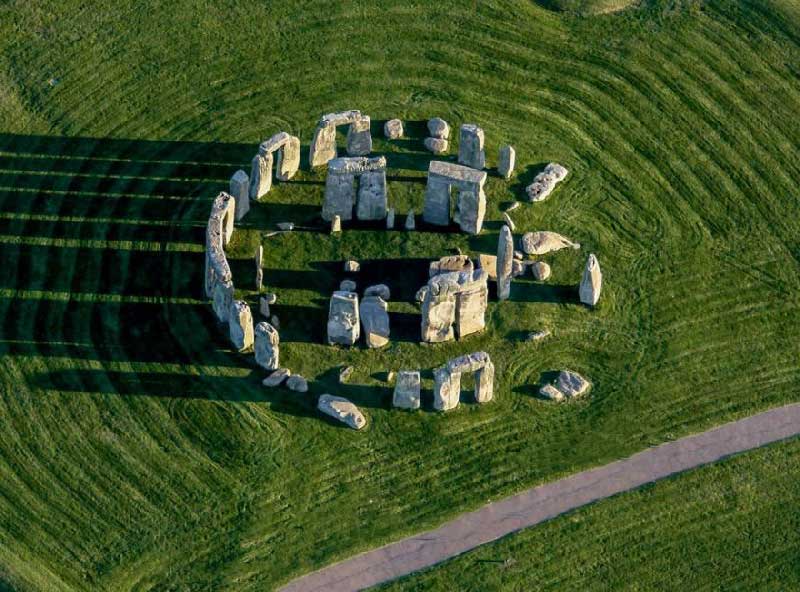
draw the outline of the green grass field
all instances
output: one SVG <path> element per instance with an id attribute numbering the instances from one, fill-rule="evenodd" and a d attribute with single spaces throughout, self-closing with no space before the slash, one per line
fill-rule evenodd
<path id="1" fill-rule="evenodd" d="M 800 443 L 797 439 L 741 455 L 559 517 L 540 527 L 514 535 L 461 556 L 441 566 L 375 589 L 387 592 L 481 591 L 608 590 L 792 590 L 800 588 L 800 567 L 796 554 L 800 541 L 800 517 L 795 509 L 800 501 L 800 484 L 795 477 L 800 459 Z"/>
<path id="2" fill-rule="evenodd" d="M 609 2 L 486 1 L 289 3 L 199 2 L 11 2 L 0 3 L 0 424 L 0 579 L 16 590 L 264 590 L 327 563 L 434 524 L 506 494 L 779 404 L 799 400 L 800 204 L 798 197 L 800 14 L 791 1 L 648 0 L 614 14 L 579 16 Z M 516 146 L 519 171 L 509 183 L 490 177 L 488 218 L 482 235 L 378 230 L 365 225 L 331 238 L 319 220 L 323 173 L 305 170 L 254 207 L 235 235 L 229 254 L 238 287 L 247 289 L 257 242 L 265 244 L 265 284 L 279 295 L 283 363 L 313 381 L 308 396 L 265 390 L 251 357 L 232 353 L 201 292 L 204 228 L 212 199 L 238 167 L 247 167 L 259 141 L 282 129 L 300 136 L 305 152 L 319 114 L 352 107 L 373 116 L 375 151 L 388 154 L 391 206 L 421 210 L 428 155 L 421 150 L 424 120 L 432 116 L 484 126 L 490 167 L 502 143 Z M 431 259 L 460 249 L 472 253 L 495 251 L 501 210 L 549 160 L 563 163 L 572 173 L 548 201 L 514 211 L 518 231 L 554 229 L 583 244 L 582 251 L 554 255 L 550 282 L 516 281 L 508 303 L 490 305 L 487 333 L 432 348 L 417 344 L 419 316 L 412 300 Z M 488 350 L 497 368 L 496 402 L 479 408 L 471 403 L 448 415 L 391 411 L 387 370 L 420 367 L 430 388 L 429 370 L 455 354 Z M 384 280 L 393 288 L 393 344 L 384 351 L 344 350 L 322 345 L 328 297 L 344 276 L 339 264 L 351 256 L 364 262 L 358 283 Z M 533 396 L 543 375 L 571 367 L 594 381 L 592 397 L 567 405 L 548 405 Z M 364 408 L 371 425 L 361 434 L 320 419 L 313 405 L 323 391 L 347 396 Z M 587 253 L 597 252 L 606 277 L 603 298 L 595 312 L 578 305 L 576 288 Z M 391 144 L 379 138 L 382 121 L 394 116 L 409 122 L 409 139 Z M 537 347 L 519 340 L 524 333 L 546 326 L 554 336 Z M 285 219 L 300 225 L 291 235 L 263 236 Z M 350 385 L 337 385 L 341 364 L 356 367 Z"/>

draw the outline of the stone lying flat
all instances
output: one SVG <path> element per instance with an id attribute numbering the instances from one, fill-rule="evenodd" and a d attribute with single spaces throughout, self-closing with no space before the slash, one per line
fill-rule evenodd
<path id="1" fill-rule="evenodd" d="M 399 119 L 392 119 L 387 121 L 384 125 L 384 134 L 386 138 L 391 139 L 397 139 L 402 137 L 404 132 L 403 127 L 402 121 Z"/>
<path id="2" fill-rule="evenodd" d="M 263 142 L 259 146 L 259 153 L 262 155 L 266 155 L 274 151 L 288 143 L 293 138 L 288 132 L 279 132 Z"/>
<path id="3" fill-rule="evenodd" d="M 537 342 L 547 338 L 551 335 L 550 331 L 546 329 L 542 330 L 531 332 L 526 336 L 526 341 Z"/>
<path id="4" fill-rule="evenodd" d="M 438 155 L 447 153 L 449 149 L 449 143 L 447 140 L 438 138 L 428 137 L 423 142 L 425 148 L 434 154 Z"/>
<path id="5" fill-rule="evenodd" d="M 376 157 L 346 157 L 334 158 L 327 163 L 329 174 L 359 174 L 368 172 L 385 170 L 387 165 L 386 157 L 382 156 Z"/>
<path id="6" fill-rule="evenodd" d="M 476 170 L 472 168 L 458 164 L 442 161 L 431 161 L 429 165 L 428 175 L 437 175 L 451 179 L 464 182 L 475 183 L 482 185 L 485 181 L 487 177 L 487 172 Z"/>
<path id="7" fill-rule="evenodd" d="M 554 189 L 556 185 L 566 177 L 568 173 L 567 169 L 561 165 L 556 163 L 550 163 L 545 167 L 544 171 L 538 174 L 530 185 L 525 189 L 530 201 L 535 202 L 542 201 L 547 198 Z"/>
<path id="8" fill-rule="evenodd" d="M 327 325 L 327 339 L 329 344 L 337 344 L 351 346 L 357 342 L 360 336 L 360 325 L 359 300 L 356 293 L 347 291 L 335 291 L 331 297 Z"/>
<path id="9" fill-rule="evenodd" d="M 527 254 L 532 255 L 541 255 L 567 248 L 579 249 L 580 245 L 557 233 L 549 231 L 538 231 L 524 234 L 521 241 L 522 250 Z"/>
<path id="10" fill-rule="evenodd" d="M 358 407 L 347 399 L 328 394 L 324 394 L 319 397 L 318 404 L 318 410 L 327 415 L 345 424 L 354 429 L 359 430 L 366 426 L 366 419 Z"/>
<path id="11" fill-rule="evenodd" d="M 538 261 L 530 265 L 533 277 L 538 281 L 545 281 L 550 278 L 551 272 L 551 268 L 546 262 Z"/>
<path id="12" fill-rule="evenodd" d="M 540 388 L 539 393 L 543 398 L 559 402 L 565 400 L 565 395 L 554 386 L 550 384 L 546 384 Z"/>
<path id="13" fill-rule="evenodd" d="M 290 376 L 289 375 L 286 385 L 288 389 L 293 391 L 298 392 L 304 393 L 308 391 L 308 384 L 305 378 L 300 375 L 294 374 Z"/>
<path id="14" fill-rule="evenodd" d="M 266 378 L 262 382 L 263 386 L 268 387 L 276 387 L 283 383 L 285 380 L 291 376 L 291 371 L 286 368 L 279 368 L 273 372 Z"/>
<path id="15" fill-rule="evenodd" d="M 352 374 L 354 370 L 353 366 L 346 366 L 340 370 L 338 379 L 340 384 L 346 383 Z"/>
<path id="16" fill-rule="evenodd" d="M 432 138 L 437 138 L 446 140 L 449 139 L 450 131 L 450 126 L 446 121 L 438 117 L 434 117 L 427 122 L 427 125 L 429 133 Z"/>
<path id="17" fill-rule="evenodd" d="M 516 201 L 514 201 L 506 208 L 505 212 L 510 212 L 516 209 L 520 206 L 520 202 Z"/>
<path id="18" fill-rule="evenodd" d="M 367 287 L 364 291 L 364 297 L 373 296 L 378 296 L 383 299 L 387 301 L 391 299 L 391 293 L 389 287 L 385 284 L 377 284 Z"/>
<path id="19" fill-rule="evenodd" d="M 591 306 L 595 306 L 599 300 L 602 287 L 602 271 L 601 273 L 599 262 L 594 254 L 590 254 L 584 271 L 579 289 L 579 295 L 581 303 Z"/>
<path id="20" fill-rule="evenodd" d="M 458 272 L 473 272 L 473 263 L 468 256 L 462 255 L 444 256 L 436 261 L 429 263 L 429 278 L 443 273 Z"/>
<path id="21" fill-rule="evenodd" d="M 289 231 L 293 230 L 295 226 L 293 222 L 282 222 L 277 224 L 278 229 L 284 231 Z"/>
<path id="22" fill-rule="evenodd" d="M 457 373 L 474 372 L 486 366 L 491 361 L 487 352 L 476 352 L 475 353 L 459 356 L 448 361 L 446 365 L 447 370 L 452 373 Z"/>
<path id="23" fill-rule="evenodd" d="M 350 123 L 362 117 L 361 110 L 347 110 L 344 111 L 325 114 L 320 118 L 320 123 L 322 123 L 336 126 Z"/>
<path id="24" fill-rule="evenodd" d="M 399 371 L 395 385 L 392 404 L 394 407 L 406 409 L 420 409 L 420 371 Z"/>
<path id="25" fill-rule="evenodd" d="M 568 370 L 560 371 L 556 384 L 556 388 L 568 398 L 578 397 L 588 392 L 591 387 L 591 383 L 579 374 Z"/>

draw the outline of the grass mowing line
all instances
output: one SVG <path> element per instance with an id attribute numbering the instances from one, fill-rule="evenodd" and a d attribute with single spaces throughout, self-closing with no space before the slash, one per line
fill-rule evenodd
<path id="1" fill-rule="evenodd" d="M 230 178 L 187 177 L 142 176 L 132 175 L 107 174 L 99 173 L 65 172 L 50 170 L 37 171 L 33 170 L 17 169 L 1 169 L 0 173 L 5 174 L 23 174 L 35 177 L 66 177 L 71 178 L 75 177 L 82 178 L 126 180 L 159 181 L 207 183 L 210 185 L 218 185 L 227 182 Z M 231 174 L 236 171 L 234 168 Z"/>
<path id="2" fill-rule="evenodd" d="M 0 191 L 9 193 L 14 192 L 39 194 L 48 195 L 81 195 L 106 198 L 121 197 L 138 199 L 155 200 L 193 201 L 197 199 L 197 196 L 191 195 L 175 195 L 152 193 L 134 193 L 109 191 L 73 190 L 63 190 L 10 186 L 4 186 L 0 185 Z"/>
<path id="3" fill-rule="evenodd" d="M 75 216 L 55 214 L 37 214 L 5 212 L 0 212 L 0 219 L 17 220 L 24 220 L 58 222 L 83 223 L 88 224 L 111 224 L 141 226 L 174 227 L 178 225 L 197 227 L 202 227 L 206 226 L 202 222 L 188 223 L 183 223 L 172 220 L 144 220 L 123 218 L 89 217 Z"/>
<path id="4" fill-rule="evenodd" d="M 95 161 L 100 162 L 123 163 L 161 164 L 185 166 L 203 166 L 236 167 L 238 163 L 234 163 L 227 161 L 214 161 L 192 160 L 147 159 L 142 157 L 128 158 L 120 158 L 97 156 L 54 154 L 19 151 L 12 151 L 0 150 L 0 157 L 17 158 L 21 157 L 34 159 L 38 159 L 50 161 L 54 160 L 77 161 Z M 256 152 L 258 147 L 254 146 Z M 44 164 L 41 166 L 45 167 L 48 165 Z"/>
<path id="5" fill-rule="evenodd" d="M 104 250 L 129 251 L 164 252 L 204 253 L 204 246 L 196 243 L 169 243 L 150 241 L 124 241 L 89 239 L 54 239 L 46 237 L 36 237 L 0 235 L 0 244 L 73 248 L 84 248 Z"/>

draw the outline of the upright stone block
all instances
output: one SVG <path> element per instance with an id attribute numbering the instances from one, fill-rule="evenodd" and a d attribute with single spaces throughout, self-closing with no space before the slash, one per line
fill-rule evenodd
<path id="1" fill-rule="evenodd" d="M 407 371 L 403 370 L 398 372 L 393 395 L 393 407 L 405 409 L 420 409 L 420 371 Z"/>
<path id="2" fill-rule="evenodd" d="M 456 308 L 456 300 L 455 295 L 450 293 L 436 294 L 430 288 L 426 293 L 422 305 L 421 339 L 425 342 L 435 343 L 448 341 L 454 338 L 453 324 L 455 320 Z"/>
<path id="3" fill-rule="evenodd" d="M 472 191 L 460 191 L 458 197 L 457 205 L 458 217 L 457 221 L 461 230 L 469 234 L 476 235 L 480 232 L 484 218 L 486 209 L 486 199 L 483 191 L 478 192 Z"/>
<path id="4" fill-rule="evenodd" d="M 513 239 L 511 231 L 507 225 L 504 225 L 501 230 L 498 243 L 497 262 L 496 272 L 497 274 L 497 291 L 499 300 L 507 300 L 510 296 L 510 290 L 513 268 Z"/>
<path id="5" fill-rule="evenodd" d="M 273 326 L 266 322 L 259 322 L 255 327 L 254 333 L 255 337 L 255 341 L 254 350 L 256 363 L 267 370 L 277 370 L 279 367 L 279 336 L 278 332 Z"/>
<path id="6" fill-rule="evenodd" d="M 472 124 L 463 124 L 460 129 L 460 139 L 458 161 L 461 164 L 472 168 L 482 170 L 485 166 L 484 133 L 482 129 L 476 125 Z"/>
<path id="7" fill-rule="evenodd" d="M 360 335 L 359 303 L 357 294 L 343 291 L 337 291 L 331 296 L 327 326 L 328 344 L 338 344 L 351 346 L 356 343 Z"/>
<path id="8" fill-rule="evenodd" d="M 513 173 L 515 166 L 515 149 L 509 145 L 500 147 L 498 159 L 498 174 L 505 179 L 509 179 Z"/>
<path id="9" fill-rule="evenodd" d="M 362 115 L 351 123 L 348 129 L 347 140 L 347 154 L 350 156 L 367 156 L 372 150 L 372 140 L 370 130 L 371 121 L 369 116 Z"/>
<path id="10" fill-rule="evenodd" d="M 486 208 L 486 200 L 483 188 L 487 174 L 482 171 L 477 171 L 468 167 L 446 162 L 436 161 L 431 161 L 429 167 L 423 214 L 424 219 L 431 224 L 442 225 L 448 225 L 450 221 L 451 197 L 451 189 L 456 188 L 460 194 L 456 210 L 456 222 L 460 224 L 465 231 L 475 234 L 480 232 Z"/>
<path id="11" fill-rule="evenodd" d="M 475 376 L 475 398 L 478 403 L 485 403 L 491 401 L 493 397 L 493 384 L 495 371 L 494 366 L 491 361 L 487 361 L 483 368 L 476 371 Z"/>
<path id="12" fill-rule="evenodd" d="M 228 323 L 234 292 L 234 287 L 231 281 L 217 283 L 214 288 L 213 293 L 212 308 L 219 322 L 224 323 Z"/>
<path id="13" fill-rule="evenodd" d="M 258 154 L 253 158 L 251 166 L 249 193 L 250 200 L 256 201 L 270 191 L 272 182 L 272 171 L 273 159 L 272 152 L 266 155 Z"/>
<path id="14" fill-rule="evenodd" d="M 300 163 L 300 153 L 301 147 L 299 138 L 294 136 L 290 136 L 278 152 L 277 177 L 280 181 L 288 181 L 294 176 L 299 169 Z"/>
<path id="15" fill-rule="evenodd" d="M 384 169 L 380 171 L 372 171 L 363 173 L 359 178 L 358 200 L 356 211 L 356 215 L 359 220 L 381 220 L 386 217 L 388 201 L 386 179 L 386 173 Z"/>
<path id="16" fill-rule="evenodd" d="M 315 167 L 324 165 L 337 156 L 336 141 L 336 129 L 335 125 L 326 122 L 319 124 L 315 131 L 314 137 L 309 149 L 309 162 L 311 167 Z"/>
<path id="17" fill-rule="evenodd" d="M 450 210 L 451 206 L 450 185 L 446 179 L 432 178 L 429 176 L 426 188 L 423 211 L 423 220 L 430 224 L 445 226 L 449 225 L 450 221 Z"/>
<path id="18" fill-rule="evenodd" d="M 456 310 L 455 329 L 456 333 L 459 338 L 485 330 L 485 313 L 488 302 L 488 287 L 485 280 L 482 282 L 477 282 L 469 288 L 458 293 Z"/>
<path id="19" fill-rule="evenodd" d="M 590 254 L 587 261 L 584 271 L 579 289 L 579 295 L 581 303 L 591 306 L 595 306 L 599 300 L 602 288 L 602 273 L 600 267 L 599 262 L 594 254 Z"/>
<path id="20" fill-rule="evenodd" d="M 238 170 L 232 177 L 229 184 L 230 194 L 235 199 L 235 217 L 236 221 L 240 221 L 249 211 L 250 206 L 249 201 L 249 178 L 246 172 L 242 170 Z"/>
<path id="21" fill-rule="evenodd" d="M 378 295 L 366 295 L 362 300 L 359 308 L 360 312 L 360 320 L 363 330 L 366 342 L 367 348 L 378 348 L 389 344 L 390 326 L 389 316 L 387 310 L 387 303 Z"/>
<path id="22" fill-rule="evenodd" d="M 433 370 L 434 380 L 434 395 L 433 408 L 439 411 L 447 411 L 456 408 L 459 404 L 461 381 L 461 373 L 452 373 L 445 367 L 440 367 Z"/>
<path id="23" fill-rule="evenodd" d="M 253 321 L 250 309 L 246 302 L 242 301 L 234 301 L 231 305 L 229 315 L 229 333 L 232 344 L 238 351 L 244 351 L 252 347 L 254 342 L 254 334 Z"/>
<path id="24" fill-rule="evenodd" d="M 333 217 L 338 215 L 341 221 L 347 221 L 352 220 L 355 195 L 355 176 L 352 174 L 346 174 L 332 173 L 329 171 L 326 181 L 324 202 L 322 212 L 322 218 L 326 221 L 332 221 Z"/>

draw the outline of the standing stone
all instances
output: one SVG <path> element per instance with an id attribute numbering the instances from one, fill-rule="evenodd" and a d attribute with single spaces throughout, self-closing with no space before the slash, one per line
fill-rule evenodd
<path id="1" fill-rule="evenodd" d="M 254 259 L 255 265 L 255 287 L 256 291 L 261 291 L 263 283 L 263 246 L 259 245 L 257 249 L 256 254 Z"/>
<path id="2" fill-rule="evenodd" d="M 479 271 L 470 275 L 476 280 L 468 284 L 456 295 L 456 308 L 455 331 L 459 338 L 485 330 L 485 313 L 488 302 L 488 288 L 486 280 L 489 275 Z"/>
<path id="3" fill-rule="evenodd" d="M 229 335 L 232 343 L 238 351 L 243 351 L 248 349 L 253 346 L 254 340 L 254 336 L 253 321 L 250 309 L 246 302 L 242 301 L 232 302 L 229 314 Z"/>
<path id="4" fill-rule="evenodd" d="M 334 216 L 331 223 L 331 231 L 332 233 L 336 233 L 341 232 L 341 219 L 340 215 L 334 215 Z"/>
<path id="5" fill-rule="evenodd" d="M 420 409 L 420 400 L 421 384 L 419 371 L 401 371 L 398 372 L 393 395 L 392 406 L 404 409 Z"/>
<path id="6" fill-rule="evenodd" d="M 366 426 L 367 422 L 363 414 L 356 405 L 344 398 L 333 396 L 329 394 L 324 394 L 319 397 L 317 407 L 319 411 L 339 421 L 356 430 L 359 430 Z"/>
<path id="7" fill-rule="evenodd" d="M 212 307 L 220 323 L 228 323 L 234 292 L 233 282 L 229 281 L 219 282 L 214 286 Z"/>
<path id="8" fill-rule="evenodd" d="M 367 156 L 372 150 L 372 140 L 370 132 L 370 127 L 371 121 L 369 116 L 362 115 L 351 123 L 348 129 L 347 138 L 347 152 L 349 156 Z"/>
<path id="9" fill-rule="evenodd" d="M 360 271 L 360 265 L 358 261 L 352 260 L 347 260 L 344 264 L 344 271 L 350 273 L 354 273 Z"/>
<path id="10" fill-rule="evenodd" d="M 421 331 L 421 340 L 430 343 L 437 343 L 451 340 L 455 337 L 453 325 L 455 321 L 456 309 L 456 298 L 454 294 L 447 292 L 434 293 L 430 286 L 423 296 L 421 312 L 422 316 Z"/>
<path id="11" fill-rule="evenodd" d="M 600 267 L 599 262 L 594 254 L 590 254 L 585 268 L 579 290 L 580 301 L 584 304 L 591 306 L 595 306 L 599 300 L 602 287 L 602 273 Z"/>
<path id="12" fill-rule="evenodd" d="M 463 124 L 460 129 L 460 137 L 458 161 L 461 164 L 475 169 L 482 170 L 485 166 L 484 134 L 483 129 L 473 124 Z"/>
<path id="13" fill-rule="evenodd" d="M 387 301 L 391 299 L 391 294 L 390 289 L 387 285 L 383 284 L 375 284 L 377 285 L 368 286 L 364 291 L 364 297 L 373 296 L 378 296 L 384 300 Z"/>
<path id="14" fill-rule="evenodd" d="M 389 316 L 387 310 L 387 304 L 380 296 L 374 295 L 368 295 L 363 298 L 360 305 L 360 320 L 363 330 L 367 347 L 370 348 L 379 348 L 389 344 L 390 326 Z"/>
<path id="15" fill-rule="evenodd" d="M 355 292 L 357 287 L 357 283 L 349 279 L 341 280 L 339 289 L 340 291 Z"/>
<path id="16" fill-rule="evenodd" d="M 433 370 L 434 380 L 434 395 L 433 408 L 439 411 L 447 411 L 456 408 L 459 404 L 461 380 L 461 373 L 452 373 L 445 367 L 440 367 Z"/>
<path id="17" fill-rule="evenodd" d="M 395 212 L 394 208 L 390 208 L 387 210 L 386 223 L 386 228 L 390 230 L 394 228 L 395 220 Z"/>
<path id="18" fill-rule="evenodd" d="M 352 220 L 355 195 L 355 176 L 352 174 L 335 174 L 331 172 L 330 167 L 326 181 L 323 206 L 322 211 L 322 218 L 327 221 L 332 220 L 334 216 L 338 215 L 342 221 L 347 221 Z"/>
<path id="19" fill-rule="evenodd" d="M 405 228 L 407 231 L 411 231 L 415 230 L 415 214 L 413 209 L 408 212 L 405 222 Z"/>
<path id="20" fill-rule="evenodd" d="M 484 171 L 477 171 L 471 168 L 453 163 L 438 161 L 430 161 L 424 201 L 423 218 L 427 223 L 445 226 L 450 225 L 451 197 L 451 189 L 459 191 L 454 218 L 463 231 L 473 234 L 480 232 L 486 207 L 486 198 L 483 188 L 487 175 Z"/>
<path id="21" fill-rule="evenodd" d="M 240 221 L 249 211 L 250 206 L 249 201 L 249 179 L 247 174 L 244 170 L 239 170 L 230 178 L 229 191 L 230 195 L 234 198 L 236 204 L 235 211 L 235 220 Z"/>
<path id="22" fill-rule="evenodd" d="M 460 191 L 458 195 L 457 206 L 457 216 L 453 218 L 459 225 L 461 230 L 469 234 L 476 235 L 480 232 L 484 218 L 486 209 L 486 198 L 483 191 Z"/>
<path id="23" fill-rule="evenodd" d="M 384 170 L 365 172 L 360 176 L 359 181 L 358 197 L 356 211 L 356 215 L 359 220 L 381 220 L 386 218 L 388 198 L 386 179 L 386 171 Z"/>
<path id="24" fill-rule="evenodd" d="M 281 181 L 288 181 L 294 176 L 299 169 L 300 161 L 300 154 L 301 146 L 299 138 L 295 136 L 289 136 L 283 145 L 278 151 L 278 159 L 276 177 Z"/>
<path id="25" fill-rule="evenodd" d="M 265 318 L 270 318 L 270 307 L 268 299 L 262 296 L 259 300 L 259 311 L 261 315 Z"/>
<path id="26" fill-rule="evenodd" d="M 505 223 L 510 229 L 513 233 L 516 229 L 516 228 L 515 224 L 511 218 L 508 213 L 504 212 L 502 215 L 503 219 Z"/>
<path id="27" fill-rule="evenodd" d="M 429 133 L 432 138 L 437 138 L 446 140 L 449 139 L 450 131 L 450 127 L 448 123 L 439 117 L 435 117 L 428 121 L 427 125 Z"/>
<path id="28" fill-rule="evenodd" d="M 317 127 L 309 149 L 309 162 L 311 167 L 315 167 L 323 165 L 337 156 L 336 141 L 336 127 L 334 123 L 322 120 Z"/>
<path id="29" fill-rule="evenodd" d="M 391 139 L 397 139 L 402 137 L 404 132 L 403 127 L 402 121 L 398 119 L 392 119 L 387 121 L 384 125 L 384 134 L 386 138 Z"/>
<path id="30" fill-rule="evenodd" d="M 493 397 L 493 385 L 495 370 L 493 363 L 487 360 L 484 366 L 475 372 L 475 394 L 476 402 L 483 403 L 489 402 Z"/>
<path id="31" fill-rule="evenodd" d="M 550 266 L 546 262 L 538 261 L 530 265 L 533 277 L 538 281 L 545 281 L 549 278 L 551 274 L 551 270 Z"/>
<path id="32" fill-rule="evenodd" d="M 515 167 L 515 151 L 513 147 L 509 145 L 504 145 L 499 149 L 498 166 L 498 172 L 500 176 L 506 179 L 510 178 Z"/>
<path id="33" fill-rule="evenodd" d="M 358 296 L 354 292 L 337 291 L 331 296 L 327 326 L 327 338 L 329 344 L 338 344 L 351 346 L 356 343 L 360 335 L 360 326 Z"/>
<path id="34" fill-rule="evenodd" d="M 266 155 L 258 154 L 252 159 L 249 190 L 249 199 L 255 201 L 259 200 L 263 196 L 270 191 L 272 182 L 272 172 L 273 158 L 271 153 Z"/>
<path id="35" fill-rule="evenodd" d="M 277 315 L 273 314 L 270 318 L 270 323 L 275 329 L 280 330 L 280 323 L 279 318 Z"/>
<path id="36" fill-rule="evenodd" d="M 276 329 L 266 322 L 260 322 L 254 327 L 255 343 L 254 347 L 256 363 L 264 368 L 268 370 L 277 370 L 279 366 L 279 335 Z"/>
<path id="37" fill-rule="evenodd" d="M 510 290 L 513 267 L 513 239 L 511 231 L 508 226 L 504 225 L 501 230 L 498 243 L 497 262 L 496 270 L 497 274 L 497 292 L 499 300 L 507 300 L 510 295 Z"/>
<path id="38" fill-rule="evenodd" d="M 580 249 L 580 244 L 571 241 L 565 237 L 557 233 L 549 231 L 526 232 L 521 239 L 521 246 L 523 251 L 529 255 L 542 255 L 560 250 L 566 248 Z"/>

